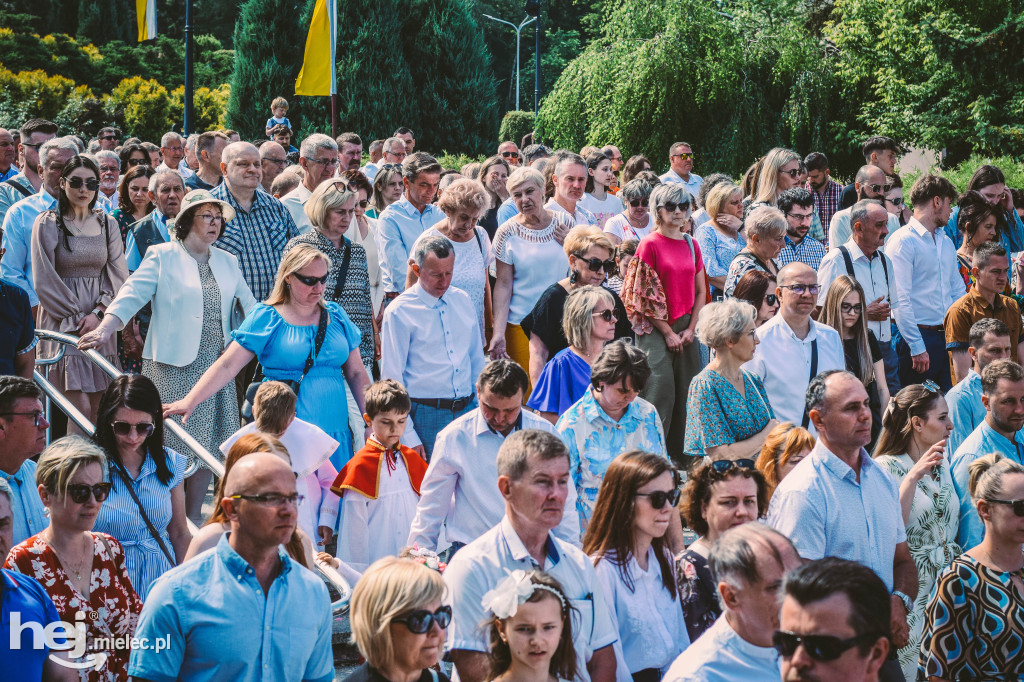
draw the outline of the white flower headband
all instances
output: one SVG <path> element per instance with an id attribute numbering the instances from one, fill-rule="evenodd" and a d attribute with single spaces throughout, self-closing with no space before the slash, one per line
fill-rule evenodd
<path id="1" fill-rule="evenodd" d="M 438 554 L 428 549 L 418 547 L 418 543 L 407 549 L 409 558 L 442 574 L 448 565 L 441 561 Z"/>
<path id="2" fill-rule="evenodd" d="M 515 615 L 519 605 L 527 601 L 536 590 L 545 590 L 557 597 L 564 612 L 566 607 L 565 598 L 558 590 L 550 586 L 533 582 L 529 574 L 522 570 L 516 570 L 506 577 L 492 590 L 486 593 L 482 599 L 482 605 L 486 611 L 490 611 L 498 618 L 503 620 Z"/>

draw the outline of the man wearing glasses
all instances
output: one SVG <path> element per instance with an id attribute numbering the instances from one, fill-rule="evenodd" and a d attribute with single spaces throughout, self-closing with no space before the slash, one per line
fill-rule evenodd
<path id="1" fill-rule="evenodd" d="M 855 176 L 856 198 L 855 203 L 868 199 L 884 202 L 886 193 L 892 188 L 886 175 L 882 169 L 873 165 L 865 165 L 860 168 Z M 851 225 L 852 205 L 834 213 L 829 226 L 827 247 L 831 250 L 835 249 L 844 244 L 850 239 L 852 230 Z M 887 227 L 886 242 L 900 227 L 898 216 L 889 213 Z"/>
<path id="2" fill-rule="evenodd" d="M 815 214 L 813 195 L 810 191 L 801 187 L 796 187 L 785 191 L 778 197 L 777 207 L 785 215 L 787 222 L 787 232 L 785 238 L 785 244 L 776 259 L 780 267 L 795 261 L 801 261 L 817 271 L 825 253 L 825 247 L 816 239 L 807 237 Z"/>
<path id="3" fill-rule="evenodd" d="M 314 133 L 301 142 L 299 165 L 305 172 L 300 183 L 296 188 L 280 199 L 288 210 L 301 235 L 308 232 L 312 226 L 304 208 L 312 193 L 322 181 L 333 177 L 339 166 L 339 152 L 337 142 L 329 136 L 321 133 Z"/>
<path id="4" fill-rule="evenodd" d="M 173 132 L 167 132 L 162 136 L 160 149 L 163 160 L 160 165 L 154 169 L 158 171 L 164 169 L 174 170 L 180 173 L 185 180 L 192 174 L 192 171 L 187 164 L 183 163 L 185 151 L 185 141 L 183 137 L 177 133 Z"/>
<path id="5" fill-rule="evenodd" d="M 15 164 L 17 145 L 12 134 L 6 129 L 0 128 L 0 183 L 4 183 L 9 179 L 17 175 L 20 171 Z"/>
<path id="6" fill-rule="evenodd" d="M 36 463 L 30 459 L 42 452 L 46 445 L 46 430 L 50 426 L 44 416 L 41 400 L 42 394 L 33 382 L 25 378 L 12 376 L 0 376 L 0 477 L 6 481 L 12 490 L 11 503 L 13 511 L 13 545 L 17 544 L 35 535 L 47 527 L 48 523 L 35 481 Z"/>
<path id="7" fill-rule="evenodd" d="M 670 170 L 661 176 L 661 182 L 672 182 L 682 184 L 686 187 L 691 196 L 696 197 L 703 182 L 703 177 L 691 172 L 693 167 L 693 154 L 691 145 L 686 142 L 676 142 L 670 148 Z"/>
<path id="8" fill-rule="evenodd" d="M 521 163 L 521 156 L 518 147 L 515 142 L 507 141 L 499 145 L 497 153 L 512 167 L 518 167 Z"/>
<path id="9" fill-rule="evenodd" d="M 104 127 L 98 132 L 98 138 L 100 150 L 114 151 L 118 145 L 121 133 L 116 127 Z"/>
<path id="10" fill-rule="evenodd" d="M 268 453 L 254 453 L 237 462 L 223 482 L 225 494 L 221 504 L 231 527 L 214 548 L 206 551 L 154 582 L 139 618 L 135 635 L 151 643 L 163 639 L 170 647 L 158 652 L 154 646 L 133 648 L 128 671 L 134 680 L 251 680 L 290 679 L 323 682 L 334 680 L 331 603 L 326 587 L 315 574 L 293 560 L 283 548 L 295 533 L 301 496 L 296 493 L 295 475 L 285 460 Z"/>
<path id="11" fill-rule="evenodd" d="M 285 149 L 279 144 L 273 141 L 269 140 L 260 145 L 259 152 L 261 161 L 262 175 L 261 186 L 266 193 L 272 194 L 271 189 L 274 181 L 287 167 L 289 163 L 287 157 Z"/>
<path id="12" fill-rule="evenodd" d="M 39 157 L 38 150 L 43 143 L 55 137 L 58 130 L 57 124 L 41 119 L 30 119 L 23 124 L 19 132 L 20 142 L 17 146 L 16 154 L 24 154 L 24 168 L 8 179 L 0 183 L 0 223 L 1 225 L 7 212 L 14 203 L 39 191 L 43 181 L 38 173 Z"/>
<path id="13" fill-rule="evenodd" d="M 385 165 L 394 164 L 400 166 L 408 155 L 406 151 L 406 146 L 402 139 L 398 137 L 391 137 L 384 141 L 383 148 L 383 157 L 376 163 L 368 163 L 362 170 L 372 184 L 379 169 Z"/>

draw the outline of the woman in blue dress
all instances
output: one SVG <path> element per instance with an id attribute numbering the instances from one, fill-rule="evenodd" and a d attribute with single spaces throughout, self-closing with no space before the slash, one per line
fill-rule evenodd
<path id="1" fill-rule="evenodd" d="M 352 437 L 348 424 L 348 414 L 345 386 L 347 381 L 361 414 L 365 412 L 363 395 L 370 382 L 359 355 L 360 333 L 343 309 L 336 303 L 322 300 L 331 262 L 323 252 L 311 245 L 298 245 L 282 258 L 274 288 L 269 298 L 252 309 L 241 326 L 233 334 L 233 340 L 219 360 L 207 370 L 192 390 L 181 400 L 165 406 L 164 415 L 181 414 L 185 421 L 195 408 L 234 378 L 239 371 L 255 357 L 261 362 L 265 379 L 284 381 L 298 387 L 297 417 L 321 428 L 341 444 L 330 460 L 340 469 L 353 456 Z M 323 338 L 317 351 L 317 339 L 322 317 L 325 323 Z M 304 372 L 308 358 L 314 359 L 308 372 Z"/>

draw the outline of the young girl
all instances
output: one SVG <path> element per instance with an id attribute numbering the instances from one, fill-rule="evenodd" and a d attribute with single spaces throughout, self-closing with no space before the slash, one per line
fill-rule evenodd
<path id="1" fill-rule="evenodd" d="M 607 279 L 604 286 L 617 294 L 621 294 L 622 285 L 628 264 L 635 254 L 639 243 L 637 240 L 629 240 L 621 243 L 617 246 L 614 255 L 616 266 L 615 274 Z"/>
<path id="2" fill-rule="evenodd" d="M 607 220 L 623 211 L 623 205 L 620 199 L 608 191 L 609 186 L 616 180 L 612 166 L 612 161 L 603 152 L 597 151 L 586 156 L 588 172 L 587 184 L 585 189 L 586 193 L 580 203 L 582 207 L 592 212 L 598 220 L 598 226 L 603 230 Z"/>
<path id="3" fill-rule="evenodd" d="M 483 606 L 493 617 L 490 623 L 491 679 L 497 682 L 552 682 L 556 680 L 570 681 L 575 679 L 577 663 L 571 628 L 571 606 L 558 581 L 544 572 L 516 570 L 483 597 Z"/>
<path id="4" fill-rule="evenodd" d="M 619 639 L 615 649 L 623 655 L 618 665 L 625 665 L 635 682 L 658 682 L 674 660 L 690 643 L 665 535 L 680 496 L 678 474 L 665 457 L 637 450 L 619 455 L 607 469 L 584 541 L 583 549 L 592 559 L 618 623 Z"/>
<path id="5" fill-rule="evenodd" d="M 869 395 L 872 418 L 871 442 L 868 446 L 869 451 L 873 448 L 881 428 L 881 406 L 888 404 L 890 395 L 885 379 L 885 371 L 878 342 L 873 333 L 866 326 L 866 308 L 863 289 L 856 280 L 847 275 L 842 275 L 834 280 L 829 289 L 819 321 L 832 327 L 838 331 L 843 341 L 846 363 L 846 369 L 860 378 Z"/>

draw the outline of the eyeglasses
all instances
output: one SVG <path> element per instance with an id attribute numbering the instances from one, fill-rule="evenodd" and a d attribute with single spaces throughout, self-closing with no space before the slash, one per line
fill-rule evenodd
<path id="1" fill-rule="evenodd" d="M 517 152 L 506 151 L 501 153 L 501 157 L 508 158 L 517 159 L 521 158 L 519 153 Z"/>
<path id="2" fill-rule="evenodd" d="M 693 155 L 692 151 L 691 153 L 685 153 L 675 154 L 671 155 L 671 158 L 692 159 L 694 155 Z"/>
<path id="3" fill-rule="evenodd" d="M 794 213 L 786 213 L 787 216 L 795 220 L 800 221 L 806 220 L 810 221 L 813 220 L 814 213 L 802 214 Z"/>
<path id="4" fill-rule="evenodd" d="M 986 498 L 988 502 L 1007 505 L 1012 507 L 1014 514 L 1019 517 L 1024 517 L 1024 499 L 1020 500 L 1010 500 L 992 499 Z"/>
<path id="5" fill-rule="evenodd" d="M 321 165 L 322 165 L 326 168 L 335 167 L 340 164 L 340 159 L 319 159 L 304 157 L 307 161 Z"/>
<path id="6" fill-rule="evenodd" d="M 242 499 L 264 507 L 275 507 L 280 508 L 286 506 L 293 506 L 297 507 L 301 505 L 305 499 L 305 496 L 298 494 L 292 494 L 288 495 L 271 493 L 256 495 L 248 495 L 240 494 L 229 496 L 229 499 Z"/>
<path id="7" fill-rule="evenodd" d="M 635 199 L 628 202 L 629 205 L 634 208 L 647 207 L 647 202 L 641 199 Z"/>
<path id="8" fill-rule="evenodd" d="M 769 306 L 775 306 L 778 302 L 778 297 L 774 294 L 766 294 L 764 297 L 764 302 Z"/>
<path id="9" fill-rule="evenodd" d="M 798 635 L 792 632 L 782 631 L 774 631 L 772 639 L 773 646 L 780 656 L 788 658 L 793 656 L 798 646 L 802 645 L 810 658 L 819 661 L 831 661 L 836 659 L 852 647 L 866 641 L 877 639 L 880 635 L 867 634 L 844 639 L 829 635 Z"/>
<path id="10" fill-rule="evenodd" d="M 321 277 L 309 276 L 302 275 L 297 273 L 293 273 L 294 277 L 307 286 L 313 287 L 317 284 L 325 284 L 329 275 L 325 275 Z"/>
<path id="11" fill-rule="evenodd" d="M 592 316 L 600 317 L 603 321 L 608 322 L 617 321 L 618 319 L 617 315 L 612 309 L 609 309 L 597 312 L 592 313 Z"/>
<path id="12" fill-rule="evenodd" d="M 894 197 L 892 198 L 886 198 L 885 201 L 895 206 L 902 206 L 904 203 L 904 197 Z"/>
<path id="13" fill-rule="evenodd" d="M 604 260 L 594 257 L 588 259 L 579 254 L 574 254 L 580 261 L 587 265 L 588 269 L 593 272 L 597 272 L 603 268 L 605 272 L 609 274 L 615 270 L 616 266 L 614 260 Z"/>
<path id="14" fill-rule="evenodd" d="M 801 295 L 808 293 L 815 295 L 819 294 L 820 285 L 816 283 L 814 284 L 803 284 L 783 285 L 779 285 L 780 288 L 788 289 L 796 294 Z"/>
<path id="15" fill-rule="evenodd" d="M 287 159 L 282 159 L 270 157 L 263 157 L 261 161 L 265 161 L 273 163 L 279 166 L 283 166 L 287 165 L 288 161 Z"/>
<path id="16" fill-rule="evenodd" d="M 666 212 L 671 213 L 675 212 L 677 209 L 685 212 L 689 211 L 690 207 L 690 202 L 679 203 L 671 202 L 667 202 L 662 205 Z"/>
<path id="17" fill-rule="evenodd" d="M 674 489 L 669 491 L 656 491 L 649 493 L 635 493 L 639 497 L 647 497 L 652 508 L 656 510 L 661 510 L 668 502 L 673 508 L 678 502 L 682 492 L 678 489 Z"/>
<path id="18" fill-rule="evenodd" d="M 109 135 L 105 135 L 107 136 L 102 136 L 97 139 L 104 141 L 118 140 L 119 139 L 117 136 Z"/>
<path id="19" fill-rule="evenodd" d="M 404 624 L 412 634 L 426 634 L 435 622 L 441 630 L 445 630 L 449 625 L 452 618 L 452 607 L 445 605 L 432 612 L 425 610 L 416 610 L 406 615 L 393 618 L 393 622 Z"/>
<path id="20" fill-rule="evenodd" d="M 43 412 L 39 410 L 35 411 L 29 412 L 14 412 L 0 413 L 0 416 L 29 416 L 33 417 L 34 426 L 38 428 L 43 420 Z"/>
<path id="21" fill-rule="evenodd" d="M 90 486 L 86 484 L 72 484 L 68 486 L 67 491 L 68 496 L 74 503 L 79 504 L 87 503 L 91 494 L 97 502 L 102 502 L 106 500 L 109 495 L 112 485 L 109 481 Z"/>
<path id="22" fill-rule="evenodd" d="M 97 191 L 99 187 L 99 181 L 93 178 L 85 179 L 78 177 L 72 177 L 63 179 L 67 186 L 73 189 L 80 189 L 84 186 L 89 191 Z"/>
<path id="23" fill-rule="evenodd" d="M 370 204 L 369 200 L 363 199 L 365 200 L 358 201 L 357 204 L 358 207 L 365 210 Z"/>
<path id="24" fill-rule="evenodd" d="M 133 158 L 131 158 L 126 161 L 126 165 L 133 167 L 141 165 L 148 165 L 149 161 L 148 160 Z"/>
<path id="25" fill-rule="evenodd" d="M 380 166 L 380 170 L 384 170 L 395 169 L 401 171 L 403 167 L 401 164 L 389 163 Z"/>
<path id="26" fill-rule="evenodd" d="M 840 303 L 840 309 L 842 314 L 848 314 L 856 312 L 859 313 L 860 311 L 860 303 L 856 304 Z"/>
<path id="27" fill-rule="evenodd" d="M 890 191 L 894 187 L 890 184 L 878 185 L 880 184 L 868 184 L 864 187 L 870 188 L 873 192 L 878 193 L 886 193 Z"/>
<path id="28" fill-rule="evenodd" d="M 397 157 L 400 159 L 404 159 L 408 154 L 404 149 L 399 151 L 389 151 L 384 153 L 389 154 L 392 156 Z"/>
<path id="29" fill-rule="evenodd" d="M 153 433 L 155 426 L 152 422 L 142 422 L 133 424 L 125 421 L 115 421 L 111 424 L 114 434 L 121 436 L 129 436 L 134 428 L 137 435 L 148 437 Z"/>
<path id="30" fill-rule="evenodd" d="M 789 175 L 793 179 L 797 178 L 801 173 L 800 169 L 798 167 L 797 169 L 785 170 L 780 169 L 778 173 Z"/>
<path id="31" fill-rule="evenodd" d="M 101 173 L 106 172 L 111 172 L 116 173 L 120 171 L 120 166 L 111 166 L 100 166 L 99 169 Z"/>
<path id="32" fill-rule="evenodd" d="M 718 474 L 724 474 L 734 468 L 738 469 L 751 470 L 755 470 L 755 464 L 754 460 L 747 458 L 732 460 L 719 460 L 713 461 L 710 465 L 714 472 Z"/>
<path id="33" fill-rule="evenodd" d="M 208 224 L 212 224 L 215 222 L 224 222 L 224 216 L 217 214 L 204 214 L 206 213 L 196 215 L 195 218 L 201 219 Z"/>

